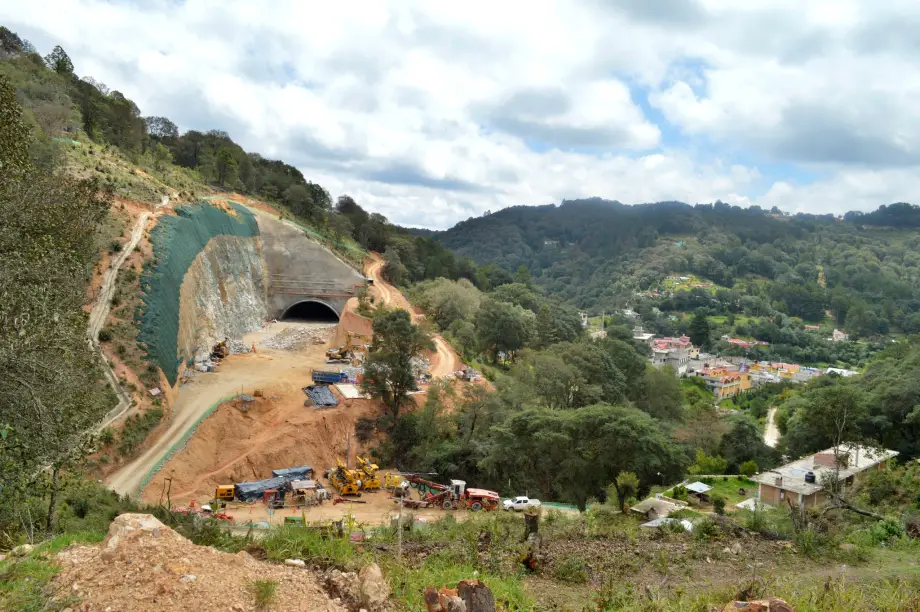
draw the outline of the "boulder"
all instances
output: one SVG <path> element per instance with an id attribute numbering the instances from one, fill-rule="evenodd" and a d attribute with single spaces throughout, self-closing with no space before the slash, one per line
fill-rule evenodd
<path id="1" fill-rule="evenodd" d="M 389 587 L 379 567 L 375 562 L 362 568 L 359 573 L 358 577 L 360 584 L 359 588 L 361 605 L 372 612 L 383 609 L 389 596 Z"/>
<path id="2" fill-rule="evenodd" d="M 914 518 L 907 523 L 906 527 L 906 531 L 909 537 L 916 539 L 920 537 L 920 519 Z"/>
<path id="3" fill-rule="evenodd" d="M 35 547 L 30 544 L 22 544 L 12 549 L 10 554 L 15 557 L 22 557 L 26 556 L 33 551 Z"/>
<path id="4" fill-rule="evenodd" d="M 721 612 L 736 612 L 740 611 L 747 612 L 794 612 L 794 608 L 785 601 L 775 597 L 771 597 L 767 599 L 746 602 L 740 601 L 734 601 L 727 604 L 721 609 Z"/>
<path id="5" fill-rule="evenodd" d="M 286 559 L 284 562 L 285 565 L 293 567 L 305 568 L 306 566 L 305 561 L 298 559 Z"/>
<path id="6" fill-rule="evenodd" d="M 188 541 L 180 535 L 162 523 L 156 518 L 149 514 L 127 513 L 117 516 L 110 524 L 101 555 L 102 559 L 107 561 L 113 559 L 119 550 L 126 542 L 142 538 L 161 538 L 178 542 Z"/>

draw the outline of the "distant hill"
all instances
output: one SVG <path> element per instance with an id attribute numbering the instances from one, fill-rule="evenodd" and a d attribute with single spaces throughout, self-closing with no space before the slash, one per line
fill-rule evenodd
<path id="1" fill-rule="evenodd" d="M 580 308 L 599 312 L 647 301 L 663 310 L 707 307 L 716 312 L 771 316 L 778 313 L 820 324 L 830 312 L 834 323 L 845 324 L 857 335 L 870 336 L 896 329 L 920 332 L 920 233 L 912 233 L 920 224 L 920 207 L 904 204 L 885 205 L 870 214 L 848 213 L 843 221 L 831 215 L 786 214 L 754 207 L 746 209 L 721 203 L 689 205 L 677 201 L 630 206 L 597 197 L 535 207 L 516 206 L 462 222 L 447 231 L 428 234 L 460 256 L 473 258 L 479 264 L 493 263 L 512 273 L 522 265 L 529 269 L 536 283 Z M 691 287 L 679 297 L 636 295 L 665 291 L 667 276 L 692 274 L 713 287 Z M 897 235 L 872 229 L 874 225 L 909 230 Z"/>

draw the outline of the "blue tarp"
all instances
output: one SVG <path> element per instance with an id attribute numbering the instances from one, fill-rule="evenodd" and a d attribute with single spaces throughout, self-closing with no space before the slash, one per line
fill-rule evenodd
<path id="1" fill-rule="evenodd" d="M 236 484 L 235 491 L 237 499 L 241 501 L 257 501 L 261 500 L 265 491 L 271 489 L 282 490 L 284 486 L 291 478 L 285 477 L 276 477 L 258 481 L 239 483 Z"/>
<path id="2" fill-rule="evenodd" d="M 326 407 L 337 406 L 338 402 L 328 386 L 324 385 L 314 385 L 303 388 L 304 393 L 309 397 L 315 407 Z"/>
<path id="3" fill-rule="evenodd" d="M 272 477 L 283 477 L 292 480 L 298 480 L 309 479 L 312 477 L 313 471 L 312 467 L 308 466 L 302 466 L 296 467 L 272 470 Z"/>
<path id="4" fill-rule="evenodd" d="M 330 371 L 312 371 L 312 378 L 313 382 L 328 383 L 346 382 L 348 378 L 346 374 L 342 372 Z"/>

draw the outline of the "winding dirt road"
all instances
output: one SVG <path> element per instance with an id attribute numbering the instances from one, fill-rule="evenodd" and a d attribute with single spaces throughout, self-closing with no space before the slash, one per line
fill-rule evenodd
<path id="1" fill-rule="evenodd" d="M 764 435 L 764 441 L 768 447 L 774 448 L 777 446 L 779 439 L 779 432 L 775 422 L 775 414 L 777 409 L 775 407 L 769 409 L 767 417 Z"/>
<path id="2" fill-rule="evenodd" d="M 103 421 L 98 425 L 97 429 L 101 429 L 107 426 L 122 415 L 131 405 L 131 396 L 122 388 L 114 371 L 100 349 L 98 337 L 110 311 L 112 298 L 116 287 L 116 281 L 120 269 L 140 241 L 151 213 L 143 212 L 139 217 L 133 229 L 129 239 L 103 276 L 96 300 L 90 313 L 87 332 L 91 345 L 99 356 L 105 377 L 118 398 L 118 404 L 108 412 Z"/>
<path id="3" fill-rule="evenodd" d="M 95 304 L 94 304 L 89 318 L 88 333 L 89 337 L 94 343 L 98 343 L 98 335 L 108 316 L 111 306 L 111 302 L 115 289 L 115 284 L 119 270 L 138 244 L 140 240 L 150 214 L 145 212 L 140 215 L 129 239 L 117 256 L 111 263 L 109 269 L 105 271 Z"/>
<path id="4" fill-rule="evenodd" d="M 393 306 L 408 311 L 414 322 L 418 322 L 422 317 L 414 311 L 407 299 L 402 295 L 400 291 L 382 279 L 381 272 L 385 262 L 379 254 L 371 252 L 365 267 L 366 275 L 373 280 L 374 286 L 382 302 L 387 306 Z M 431 337 L 435 345 L 435 351 L 430 358 L 430 373 L 433 378 L 441 378 L 461 368 L 462 362 L 451 346 L 439 335 L 435 334 Z"/>

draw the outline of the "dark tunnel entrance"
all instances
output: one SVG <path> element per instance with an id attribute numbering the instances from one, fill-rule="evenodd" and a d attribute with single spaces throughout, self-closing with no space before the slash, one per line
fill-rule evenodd
<path id="1" fill-rule="evenodd" d="M 282 315 L 281 320 L 290 321 L 329 323 L 338 323 L 339 317 L 335 310 L 326 304 L 315 300 L 306 300 L 294 304 L 287 308 Z"/>

